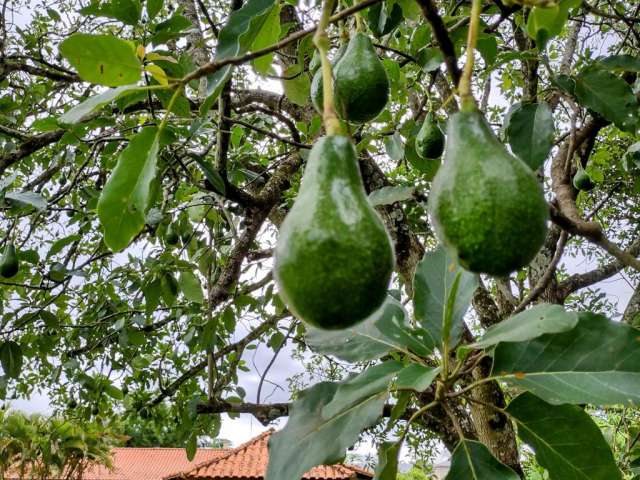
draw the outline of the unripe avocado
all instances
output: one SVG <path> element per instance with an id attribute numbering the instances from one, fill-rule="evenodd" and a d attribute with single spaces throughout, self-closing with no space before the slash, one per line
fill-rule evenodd
<path id="1" fill-rule="evenodd" d="M 432 159 L 439 158 L 444 151 L 445 137 L 432 112 L 427 114 L 427 115 L 416 137 L 415 142 L 416 153 L 420 158 L 427 159 Z"/>
<path id="2" fill-rule="evenodd" d="M 5 248 L 4 254 L 0 259 L 0 275 L 6 278 L 12 278 L 18 273 L 19 269 L 19 262 L 16 251 L 14 243 L 8 243 Z"/>
<path id="3" fill-rule="evenodd" d="M 334 91 L 336 111 L 342 119 L 357 123 L 362 123 L 372 120 L 383 111 L 387 103 L 389 95 L 389 82 L 385 68 L 378 56 L 369 37 L 363 33 L 358 32 L 352 37 L 344 54 L 337 64 L 334 73 Z"/>
<path id="4" fill-rule="evenodd" d="M 170 224 L 167 229 L 166 232 L 165 237 L 165 241 L 167 245 L 175 245 L 177 244 L 179 240 L 179 236 L 177 232 L 176 232 L 173 224 Z"/>
<path id="5" fill-rule="evenodd" d="M 528 264 L 534 257 L 544 242 L 547 230 L 548 208 L 540 185 L 531 169 L 522 161 L 508 152 L 495 136 L 481 113 L 477 111 L 465 111 L 454 114 L 449 120 L 444 161 L 432 184 L 429 200 L 430 214 L 437 237 L 458 259 L 461 265 L 470 271 L 499 276 L 503 276 Z"/>
<path id="6" fill-rule="evenodd" d="M 394 253 L 390 238 L 380 218 L 368 201 L 359 172 L 355 147 L 349 137 L 333 135 L 320 138 L 311 150 L 297 199 L 281 227 L 275 251 L 274 276 L 283 299 L 291 311 L 300 319 L 316 327 L 326 329 L 340 329 L 349 327 L 365 319 L 383 303 L 394 264 Z"/>
<path id="7" fill-rule="evenodd" d="M 318 113 L 322 114 L 323 110 L 323 86 L 322 69 L 318 68 L 313 77 L 310 88 L 310 94 L 313 106 Z M 345 53 L 347 46 L 342 44 L 337 51 L 335 56 L 331 63 L 334 67 Z"/>
<path id="8" fill-rule="evenodd" d="M 595 186 L 589 175 L 583 168 L 579 168 L 573 178 L 573 185 L 577 190 L 588 191 L 592 190 Z"/>

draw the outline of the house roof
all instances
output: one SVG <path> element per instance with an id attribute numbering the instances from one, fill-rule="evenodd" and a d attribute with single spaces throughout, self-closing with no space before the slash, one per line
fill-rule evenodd
<path id="1" fill-rule="evenodd" d="M 215 459 L 227 454 L 228 449 L 216 449 L 204 448 L 198 449 L 192 462 L 188 460 L 184 448 L 114 448 L 112 452 L 114 469 L 110 470 L 103 466 L 96 465 L 88 468 L 83 474 L 83 480 L 161 480 L 166 476 L 177 471 L 186 471 L 201 463 Z M 9 474 L 6 480 L 17 480 L 18 476 Z"/>
<path id="2" fill-rule="evenodd" d="M 271 429 L 234 449 L 230 450 L 224 455 L 218 458 L 202 462 L 190 470 L 177 472 L 164 478 L 167 480 L 262 480 L 266 472 L 268 461 L 268 439 L 275 430 Z M 306 480 L 344 480 L 367 479 L 374 478 L 372 473 L 359 468 L 347 465 L 337 464 L 338 465 L 321 466 L 315 467 L 301 477 Z"/>

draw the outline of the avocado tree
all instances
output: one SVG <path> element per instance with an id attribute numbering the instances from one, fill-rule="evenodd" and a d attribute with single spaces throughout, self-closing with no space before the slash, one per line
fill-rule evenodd
<path id="1" fill-rule="evenodd" d="M 170 436 L 194 454 L 199 435 L 215 436 L 223 415 L 251 414 L 265 424 L 288 416 L 286 427 L 271 438 L 268 479 L 297 479 L 314 465 L 339 461 L 362 435 L 373 435 L 379 448 L 377 479 L 396 479 L 399 451 L 405 444 L 423 454 L 437 443 L 451 452 L 450 480 L 538 478 L 544 469 L 553 480 L 633 478 L 640 468 L 638 405 L 640 401 L 640 141 L 640 6 L 635 0 L 471 0 L 381 0 L 304 2 L 267 0 L 64 0 L 29 2 L 5 0 L 0 11 L 0 249 L 0 394 L 10 401 L 45 389 L 55 409 L 81 421 L 97 418 L 106 425 L 124 416 L 132 426 L 171 423 Z M 253 367 L 247 358 L 256 347 L 303 362 L 311 374 L 291 379 L 290 402 L 270 403 L 260 391 L 273 363 Z M 240 374 L 255 368 L 262 378 L 256 398 L 248 398 Z M 617 293 L 606 282 L 616 279 Z"/>

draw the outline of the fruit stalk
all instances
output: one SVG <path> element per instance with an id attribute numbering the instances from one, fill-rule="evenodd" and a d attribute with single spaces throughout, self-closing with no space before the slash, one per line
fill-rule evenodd
<path id="1" fill-rule="evenodd" d="M 326 29 L 330 21 L 332 11 L 335 5 L 335 0 L 324 0 L 322 13 L 313 41 L 320 55 L 323 91 L 323 122 L 328 135 L 332 135 L 340 133 L 340 123 L 337 116 L 334 103 L 332 67 L 328 57 L 328 53 L 330 44 Z"/>
<path id="2" fill-rule="evenodd" d="M 476 104 L 472 93 L 471 86 L 474 64 L 474 58 L 480 20 L 480 16 L 482 9 L 482 0 L 473 0 L 470 16 L 470 21 L 467 40 L 467 58 L 462 76 L 461 76 L 458 88 L 459 94 L 461 98 L 461 109 L 464 111 L 470 111 L 476 108 Z"/>

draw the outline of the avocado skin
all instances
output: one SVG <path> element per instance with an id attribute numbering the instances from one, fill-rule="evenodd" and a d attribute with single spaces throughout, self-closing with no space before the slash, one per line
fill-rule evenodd
<path id="1" fill-rule="evenodd" d="M 357 165 L 357 156 L 354 145 L 348 137 L 337 135 L 320 138 L 311 150 L 297 199 L 281 227 L 275 251 L 274 277 L 282 297 L 289 309 L 300 319 L 318 328 L 329 329 L 347 328 L 365 319 L 383 303 L 394 266 L 393 246 L 381 219 L 368 202 Z"/>
<path id="2" fill-rule="evenodd" d="M 528 264 L 534 257 L 544 242 L 547 230 L 548 208 L 541 188 L 534 174 L 524 162 L 509 153 L 497 139 L 482 115 L 476 111 L 455 113 L 448 122 L 446 151 L 443 164 L 433 181 L 429 202 L 429 209 L 435 231 L 439 239 L 459 261 L 463 267 L 473 272 L 504 276 Z"/>
<path id="3" fill-rule="evenodd" d="M 440 157 L 444 151 L 445 137 L 436 120 L 432 113 L 428 113 L 416 137 L 415 142 L 416 153 L 420 158 L 427 159 L 435 159 Z"/>
<path id="4" fill-rule="evenodd" d="M 580 168 L 576 173 L 573 178 L 573 185 L 577 190 L 588 191 L 592 190 L 595 186 L 593 182 L 588 174 L 584 169 Z"/>
<path id="5" fill-rule="evenodd" d="M 322 114 L 323 110 L 323 90 L 322 67 L 318 68 L 313 77 L 310 88 L 310 96 L 314 107 L 319 114 Z M 331 62 L 334 67 L 344 54 L 347 47 L 346 45 L 341 45 L 338 49 L 332 62 Z"/>
<path id="6" fill-rule="evenodd" d="M 15 247 L 13 243 L 8 243 L 6 247 L 3 255 L 0 259 L 0 275 L 5 278 L 12 278 L 18 273 L 19 269 L 19 263 Z"/>
<path id="7" fill-rule="evenodd" d="M 383 111 L 387 103 L 389 95 L 389 81 L 384 66 L 378 57 L 369 37 L 362 33 L 356 33 L 351 39 L 344 54 L 336 65 L 334 76 L 334 92 L 336 111 L 342 119 L 357 123 L 364 123 L 373 119 Z"/>

